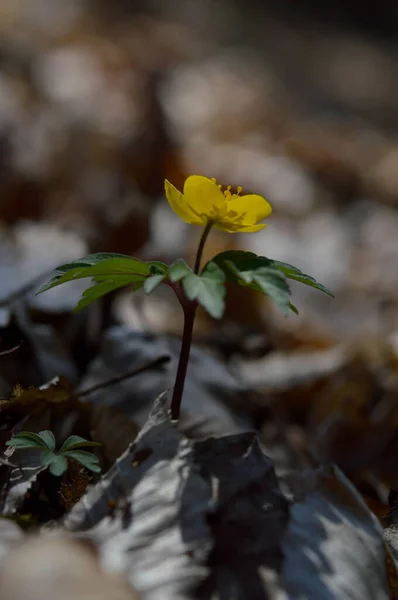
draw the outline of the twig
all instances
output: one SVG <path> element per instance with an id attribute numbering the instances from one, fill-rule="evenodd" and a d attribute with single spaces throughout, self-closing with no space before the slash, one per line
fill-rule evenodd
<path id="1" fill-rule="evenodd" d="M 79 396 L 85 396 L 91 393 L 120 382 L 131 377 L 133 377 L 153 368 L 162 365 L 166 363 L 170 360 L 170 356 L 164 355 L 140 367 L 117 376 L 111 378 L 101 383 L 97 384 L 78 393 Z"/>
<path id="2" fill-rule="evenodd" d="M 22 342 L 21 343 L 11 348 L 6 350 L 0 351 L 0 357 L 11 354 L 12 353 L 20 349 Z"/>

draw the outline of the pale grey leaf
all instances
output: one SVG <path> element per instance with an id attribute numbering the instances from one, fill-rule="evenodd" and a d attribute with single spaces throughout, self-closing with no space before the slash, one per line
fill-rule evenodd
<path id="1" fill-rule="evenodd" d="M 41 465 L 40 460 L 40 451 L 32 449 L 16 450 L 12 456 L 12 462 L 19 466 L 10 468 L 6 476 L 7 481 L 2 482 L 4 491 L 2 500 L 0 504 L 0 514 L 9 515 L 16 513 L 23 504 L 25 497 L 27 493 L 35 482 L 39 474 L 47 468 L 45 465 Z"/>
<path id="2" fill-rule="evenodd" d="M 386 600 L 390 597 L 386 573 L 386 556 L 381 526 L 354 487 L 336 466 L 330 466 L 306 472 L 292 479 L 292 487 L 297 496 L 297 501 L 292 505 L 289 524 L 283 546 L 284 561 L 282 574 L 284 586 L 290 599 L 341 600 Z"/>
<path id="3" fill-rule="evenodd" d="M 105 567 L 125 573 L 134 587 L 150 599 L 186 598 L 208 574 L 206 563 L 212 544 L 206 520 L 210 499 L 210 490 L 194 464 L 191 444 L 168 419 L 166 403 L 168 395 L 164 394 L 158 401 L 147 423 L 135 441 L 97 485 L 84 496 L 66 517 L 65 527 L 72 531 L 85 531 L 85 536 L 97 544 Z"/>
<path id="4" fill-rule="evenodd" d="M 113 327 L 107 332 L 99 355 L 92 363 L 81 385 L 81 389 L 88 388 L 110 378 L 146 364 L 161 356 L 170 355 L 170 361 L 160 367 L 148 370 L 137 376 L 120 382 L 112 386 L 112 390 L 105 388 L 89 395 L 88 399 L 96 404 L 112 405 L 122 410 L 140 425 L 146 422 L 150 409 L 155 398 L 165 390 L 173 388 L 181 341 L 167 337 L 156 337 L 150 334 L 132 331 L 130 327 L 121 325 Z M 252 420 L 243 413 L 248 404 L 245 400 L 245 389 L 236 377 L 219 361 L 209 353 L 194 346 L 191 351 L 188 374 L 185 386 L 180 426 L 183 431 L 198 439 L 243 431 L 252 428 Z"/>

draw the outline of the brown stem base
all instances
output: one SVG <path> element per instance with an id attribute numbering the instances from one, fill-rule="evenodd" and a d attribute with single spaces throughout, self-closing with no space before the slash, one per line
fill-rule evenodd
<path id="1" fill-rule="evenodd" d="M 184 387 L 188 365 L 191 345 L 196 311 L 196 303 L 187 306 L 184 311 L 184 327 L 181 348 L 175 383 L 171 404 L 171 416 L 172 420 L 178 420 L 180 415 L 180 411 Z"/>

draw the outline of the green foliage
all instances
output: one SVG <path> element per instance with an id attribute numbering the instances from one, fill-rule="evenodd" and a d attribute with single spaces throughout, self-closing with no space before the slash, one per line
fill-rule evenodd
<path id="1" fill-rule="evenodd" d="M 312 277 L 303 273 L 302 271 L 295 267 L 286 263 L 278 261 L 272 261 L 274 266 L 280 270 L 284 274 L 286 278 L 297 281 L 311 287 L 323 292 L 333 298 L 334 298 L 333 293 L 324 286 L 318 282 Z"/>
<path id="2" fill-rule="evenodd" d="M 169 267 L 169 277 L 172 282 L 176 282 L 181 281 L 185 277 L 193 273 L 191 267 L 182 259 L 178 259 Z"/>
<path id="3" fill-rule="evenodd" d="M 81 310 L 100 298 L 105 295 L 115 290 L 131 284 L 135 292 L 143 286 L 145 279 L 143 278 L 139 278 L 135 279 L 135 276 L 111 275 L 105 280 L 100 280 L 97 278 L 93 278 L 94 285 L 84 291 L 81 299 L 77 305 L 75 311 Z"/>
<path id="4" fill-rule="evenodd" d="M 75 435 L 70 435 L 61 447 L 60 452 L 61 453 L 79 448 L 88 447 L 96 447 L 102 445 L 97 442 L 89 441 L 79 436 Z"/>
<path id="5" fill-rule="evenodd" d="M 99 459 L 93 454 L 80 448 L 99 446 L 99 443 L 86 440 L 80 436 L 74 435 L 70 436 L 64 443 L 58 452 L 55 451 L 56 444 L 54 435 L 51 431 L 46 430 L 38 433 L 26 432 L 21 432 L 13 436 L 6 444 L 16 449 L 23 449 L 40 450 L 39 463 L 42 466 L 48 466 L 50 473 L 55 476 L 60 476 L 68 469 L 68 458 L 72 458 L 82 464 L 85 468 L 94 472 L 100 472 Z"/>
<path id="6" fill-rule="evenodd" d="M 313 278 L 291 265 L 243 251 L 226 251 L 214 257 L 199 274 L 195 274 L 189 265 L 183 259 L 178 259 L 170 266 L 158 261 L 145 262 L 120 254 L 100 253 L 90 255 L 59 267 L 55 270 L 56 274 L 37 293 L 42 292 L 67 282 L 83 278 L 92 278 L 93 285 L 85 290 L 75 310 L 81 310 L 99 298 L 121 287 L 130 286 L 133 292 L 143 288 L 148 295 L 163 282 L 170 285 L 180 284 L 187 298 L 200 304 L 216 319 L 221 319 L 225 308 L 225 281 L 233 282 L 260 292 L 268 296 L 286 316 L 290 310 L 298 315 L 298 309 L 290 302 L 290 290 L 287 280 L 291 279 L 312 287 L 333 297 L 332 293 Z"/>
<path id="7" fill-rule="evenodd" d="M 260 291 L 266 295 L 276 304 L 283 314 L 287 315 L 289 311 L 289 307 L 290 289 L 283 274 L 278 270 L 271 266 L 255 267 L 244 271 L 237 268 L 236 264 L 230 261 L 224 262 L 237 279 L 239 284 L 244 285 L 253 289 Z"/>
<path id="8" fill-rule="evenodd" d="M 76 450 L 68 450 L 63 453 L 63 457 L 71 458 L 83 465 L 87 469 L 99 473 L 101 470 L 98 464 L 98 458 L 93 454 L 89 452 L 82 450 L 74 449 Z"/>
<path id="9" fill-rule="evenodd" d="M 186 297 L 190 300 L 195 300 L 208 311 L 213 318 L 220 319 L 223 314 L 225 306 L 225 296 L 226 292 L 225 285 L 225 275 L 221 269 L 215 264 L 210 262 L 202 271 L 200 274 L 195 274 L 185 261 L 179 259 L 170 266 L 169 275 L 171 281 L 176 282 L 181 282 Z"/>
<path id="10" fill-rule="evenodd" d="M 92 278 L 94 285 L 85 291 L 75 310 L 80 310 L 106 294 L 117 289 L 131 284 L 134 291 L 143 286 L 146 278 L 151 274 L 151 264 L 121 254 L 103 253 L 96 253 L 61 266 L 55 269 L 56 275 L 43 285 L 37 293 L 41 293 L 64 283 L 84 278 Z"/>
<path id="11" fill-rule="evenodd" d="M 10 440 L 6 442 L 6 445 L 12 446 L 16 449 L 29 449 L 52 450 L 53 448 L 48 445 L 48 437 L 42 434 L 52 433 L 50 432 L 44 431 L 37 434 L 30 432 L 22 432 L 16 435 Z"/>
<path id="12" fill-rule="evenodd" d="M 38 435 L 43 441 L 51 452 L 55 450 L 56 443 L 54 434 L 49 430 L 44 430 L 40 432 L 39 433 Z"/>
<path id="13" fill-rule="evenodd" d="M 169 270 L 169 266 L 166 264 L 159 261 L 149 261 L 146 263 L 150 268 L 150 274 L 154 275 L 159 274 L 167 274 Z"/>
<path id="14" fill-rule="evenodd" d="M 166 275 L 162 274 L 154 274 L 145 279 L 144 285 L 144 289 L 146 294 L 149 294 L 165 279 Z"/>
<path id="15" fill-rule="evenodd" d="M 68 463 L 67 459 L 64 455 L 55 453 L 50 451 L 44 451 L 40 457 L 40 463 L 44 466 L 48 466 L 50 473 L 55 476 L 60 476 L 66 471 L 68 467 Z"/>
<path id="16" fill-rule="evenodd" d="M 273 261 L 265 257 L 260 257 L 253 253 L 244 251 L 236 251 L 233 250 L 229 251 L 225 251 L 215 256 L 211 261 L 217 264 L 220 268 L 224 270 L 228 280 L 232 282 L 236 282 L 236 277 L 226 263 L 234 264 L 237 269 L 242 272 L 249 271 L 254 271 L 259 268 L 270 267 L 272 266 Z"/>
<path id="17" fill-rule="evenodd" d="M 220 319 L 224 313 L 226 288 L 225 287 L 225 273 L 216 264 L 210 262 L 202 272 L 197 275 L 191 272 L 182 279 L 182 283 L 185 294 L 189 300 L 195 300 L 208 311 L 211 316 L 216 319 Z"/>
<path id="18" fill-rule="evenodd" d="M 291 310 L 298 315 L 298 310 L 290 301 L 290 290 L 286 279 L 295 280 L 319 290 L 333 297 L 332 293 L 314 279 L 293 266 L 248 252 L 240 251 L 227 251 L 219 254 L 213 258 L 211 262 L 206 265 L 205 270 L 211 263 L 216 263 L 225 273 L 227 280 L 263 293 L 269 297 L 285 315 Z"/>
<path id="19" fill-rule="evenodd" d="M 66 282 L 82 278 L 91 277 L 96 277 L 98 282 L 103 276 L 106 280 L 110 277 L 117 275 L 140 277 L 144 278 L 150 274 L 150 266 L 142 261 L 120 254 L 102 253 L 88 255 L 88 256 L 58 267 L 55 269 L 56 275 L 45 284 L 41 288 L 38 293 L 42 292 Z"/>

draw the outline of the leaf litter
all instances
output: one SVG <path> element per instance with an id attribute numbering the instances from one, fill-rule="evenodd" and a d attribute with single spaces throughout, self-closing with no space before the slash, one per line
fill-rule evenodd
<path id="1" fill-rule="evenodd" d="M 189 598 L 384 598 L 397 595 L 395 503 L 397 443 L 397 199 L 396 71 L 387 46 L 366 36 L 342 34 L 335 23 L 309 29 L 303 7 L 300 28 L 289 25 L 269 6 L 266 28 L 254 2 L 250 16 L 238 2 L 219 19 L 207 14 L 206 3 L 194 9 L 203 32 L 196 34 L 176 2 L 167 4 L 167 23 L 161 9 L 130 18 L 121 3 L 52 3 L 44 10 L 5 0 L 0 24 L 4 41 L 0 73 L 1 176 L 0 347 L 0 394 L 0 448 L 16 431 L 52 429 L 59 445 L 71 434 L 102 443 L 96 452 L 102 466 L 103 477 L 93 475 L 71 462 L 67 473 L 56 483 L 22 450 L 0 460 L 0 583 L 3 599 L 22 600 L 51 597 L 102 598 L 162 597 Z M 188 173 L 200 171 L 265 195 L 275 206 L 272 225 L 263 233 L 236 243 L 218 233 L 209 240 L 208 257 L 242 247 L 296 265 L 325 282 L 337 297 L 333 302 L 298 289 L 299 318 L 284 320 L 255 291 L 228 289 L 225 319 L 216 325 L 200 310 L 184 402 L 185 408 L 180 431 L 167 419 L 167 396 L 150 411 L 155 397 L 172 386 L 180 333 L 180 315 L 159 287 L 151 299 L 113 294 L 76 316 L 69 313 L 83 289 L 78 282 L 35 297 L 42 273 L 89 252 L 110 251 L 168 263 L 183 255 L 189 263 L 196 238 L 170 220 L 161 199 L 164 178 L 179 183 Z M 228 46 L 235 27 L 246 51 Z M 255 335 L 257 356 L 247 351 Z M 385 548 L 375 513 L 384 527 Z M 310 114 L 301 107 L 310 96 Z M 151 364 L 138 375 L 126 375 Z M 171 360 L 152 364 L 166 355 Z M 127 297 L 122 311 L 117 303 Z"/>

